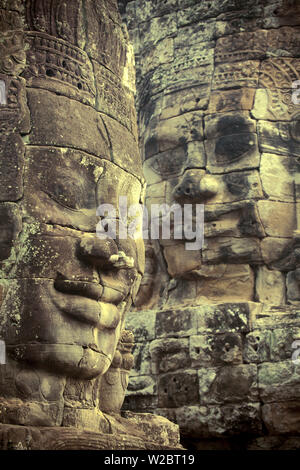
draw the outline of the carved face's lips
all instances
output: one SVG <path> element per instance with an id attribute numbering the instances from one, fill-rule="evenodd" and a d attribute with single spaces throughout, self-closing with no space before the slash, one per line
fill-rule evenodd
<path id="1" fill-rule="evenodd" d="M 12 286 L 12 297 L 19 299 L 20 311 L 20 327 L 16 330 L 13 326 L 7 329 L 7 342 L 15 352 L 13 356 L 16 360 L 30 363 L 56 374 L 61 373 L 71 377 L 92 378 L 105 373 L 111 363 L 120 334 L 122 323 L 124 304 L 117 306 L 110 303 L 89 298 L 83 294 L 87 294 L 88 282 L 82 282 L 81 296 L 78 292 L 73 294 L 59 291 L 54 286 L 54 280 L 46 279 L 27 279 Z"/>
<path id="2" fill-rule="evenodd" d="M 55 281 L 55 287 L 56 289 L 52 299 L 56 307 L 62 312 L 84 323 L 87 323 L 99 329 L 116 329 L 121 319 L 121 313 L 117 306 L 104 300 L 99 301 L 103 290 L 102 286 L 91 283 L 87 283 L 78 281 L 63 281 Z M 124 298 L 122 297 L 120 301 Z"/>
<path id="3" fill-rule="evenodd" d="M 99 284 L 88 282 L 73 280 L 61 279 L 57 279 L 54 283 L 54 287 L 59 291 L 65 293 L 72 294 L 76 294 L 84 296 L 94 300 L 99 300 L 103 292 L 103 287 Z"/>
<path id="4" fill-rule="evenodd" d="M 54 283 L 55 289 L 63 293 L 75 295 L 79 295 L 91 299 L 99 301 L 100 300 L 117 305 L 124 300 L 128 293 L 128 289 L 127 289 L 120 285 L 114 286 L 105 285 L 104 288 L 101 284 L 97 284 L 93 282 L 89 282 L 76 280 L 61 279 L 57 279 Z"/>
<path id="5" fill-rule="evenodd" d="M 243 201 L 236 201 L 228 203 L 210 204 L 204 204 L 204 238 L 210 238 L 228 236 L 236 232 L 236 236 L 253 236 L 261 238 L 264 234 L 255 203 L 249 200 L 245 200 Z M 193 231 L 197 227 L 199 227 L 199 221 L 193 214 L 192 221 Z M 171 240 L 174 235 L 174 223 L 171 223 Z M 189 241 L 184 236 L 184 230 L 182 230 L 183 236 L 182 241 Z"/>

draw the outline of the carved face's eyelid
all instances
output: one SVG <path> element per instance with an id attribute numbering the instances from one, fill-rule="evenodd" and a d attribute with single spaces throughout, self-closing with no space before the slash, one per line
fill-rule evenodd
<path id="1" fill-rule="evenodd" d="M 55 189 L 60 191 L 62 193 L 56 196 L 53 191 L 45 189 L 45 187 L 41 187 L 40 189 L 48 194 L 50 197 L 64 206 L 71 209 L 78 210 L 78 208 L 71 207 L 73 206 L 64 204 L 60 197 L 66 196 L 67 199 L 73 199 L 77 204 L 75 205 L 80 205 L 80 208 L 85 208 L 84 202 L 88 193 L 87 191 L 87 187 L 82 180 L 66 175 L 62 172 L 59 176 L 56 182 Z"/>
<path id="2" fill-rule="evenodd" d="M 53 200 L 58 204 L 71 211 L 76 212 L 80 211 L 83 208 L 76 208 L 69 206 L 65 204 L 50 192 L 43 188 L 40 189 L 46 194 Z"/>
<path id="3" fill-rule="evenodd" d="M 151 166 L 152 170 L 153 171 L 157 174 L 168 177 L 180 175 L 182 173 L 182 169 L 184 165 L 184 162 L 178 163 L 174 169 L 170 170 L 172 167 L 171 162 L 172 163 L 173 156 L 168 156 L 166 160 L 171 163 L 166 165 L 166 161 L 162 163 L 158 162 L 160 161 L 155 160 Z"/>

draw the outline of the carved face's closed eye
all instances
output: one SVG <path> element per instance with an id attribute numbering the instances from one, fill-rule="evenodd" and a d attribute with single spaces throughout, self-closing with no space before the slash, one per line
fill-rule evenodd
<path id="1" fill-rule="evenodd" d="M 243 117 L 234 115 L 230 116 L 224 116 L 218 121 L 216 131 L 218 136 L 215 147 L 215 154 L 216 164 L 225 165 L 235 162 L 241 158 L 249 151 L 250 151 L 254 144 L 247 121 Z"/>
<path id="2" fill-rule="evenodd" d="M 84 200 L 84 190 L 81 183 L 72 179 L 67 176 L 61 176 L 58 180 L 49 185 L 44 191 L 53 199 L 61 205 L 69 209 L 78 210 L 85 207 Z"/>
<path id="3" fill-rule="evenodd" d="M 162 153 L 152 158 L 150 164 L 151 168 L 154 172 L 158 174 L 164 179 L 177 175 L 181 174 L 186 159 L 183 148 L 179 148 L 173 149 Z"/>
<path id="4" fill-rule="evenodd" d="M 238 135 L 230 135 L 221 137 L 217 140 L 215 149 L 216 163 L 221 165 L 230 163 L 238 160 L 251 149 L 254 144 L 253 140 L 251 139 L 251 135 L 247 134 L 240 134 Z"/>

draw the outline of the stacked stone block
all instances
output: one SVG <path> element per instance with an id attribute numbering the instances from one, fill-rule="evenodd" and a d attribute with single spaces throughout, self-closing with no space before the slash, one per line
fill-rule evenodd
<path id="1" fill-rule="evenodd" d="M 300 370 L 296 358 L 295 342 L 300 339 L 300 313 L 293 307 L 282 309 L 254 303 L 233 303 L 144 312 L 131 312 L 126 324 L 135 331 L 136 338 L 135 355 L 135 367 L 131 373 L 125 405 L 128 410 L 149 411 L 164 416 L 179 424 L 183 441 L 189 448 L 204 449 L 287 449 L 299 446 L 299 376 Z"/>

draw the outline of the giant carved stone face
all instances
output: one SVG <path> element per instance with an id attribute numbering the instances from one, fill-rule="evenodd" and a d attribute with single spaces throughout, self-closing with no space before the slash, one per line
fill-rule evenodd
<path id="1" fill-rule="evenodd" d="M 84 378 L 91 378 L 104 373 L 111 363 L 123 324 L 124 314 L 131 301 L 132 291 L 142 267 L 143 248 L 132 240 L 100 240 L 95 233 L 97 223 L 96 210 L 99 205 L 117 201 L 120 195 L 127 196 L 129 202 L 139 203 L 141 185 L 137 178 L 129 175 L 114 163 L 93 157 L 79 150 L 49 149 L 44 150 L 32 148 L 26 158 L 24 178 L 23 224 L 16 247 L 17 262 L 13 269 L 14 277 L 8 290 L 2 308 L 10 313 L 5 332 L 5 337 L 9 350 L 18 358 L 50 370 Z"/>
<path id="2" fill-rule="evenodd" d="M 249 0 L 247 7 L 262 23 L 260 28 L 246 15 L 241 14 L 237 6 L 217 2 L 210 13 L 210 2 L 199 2 L 195 8 L 183 5 L 179 12 L 180 21 L 176 26 L 164 11 L 162 20 L 147 18 L 142 24 L 146 45 L 141 41 L 137 58 L 139 101 L 139 119 L 145 176 L 147 183 L 147 204 L 150 211 L 151 204 L 205 204 L 204 246 L 201 250 L 187 251 L 183 241 L 159 239 L 156 249 L 169 276 L 169 303 L 183 303 L 254 300 L 277 305 L 300 301 L 300 294 L 295 249 L 299 227 L 299 105 L 292 100 L 293 82 L 299 80 L 298 29 L 290 27 L 292 16 L 280 9 L 274 13 L 271 7 L 255 7 L 256 3 Z M 222 13 L 224 17 L 223 22 L 208 19 Z M 140 60 L 148 50 L 152 50 L 150 60 Z M 160 25 L 161 38 L 152 33 Z M 168 19 L 170 31 L 164 30 Z M 140 14 L 144 18 L 148 13 L 142 10 Z"/>
<path id="3" fill-rule="evenodd" d="M 128 46 L 115 1 L 87 2 L 83 12 L 81 2 L 74 0 L 68 11 L 64 2 L 33 1 L 27 2 L 6 2 L 0 21 L 4 39 L 0 46 L 1 120 L 1 188 L 0 192 L 1 230 L 1 277 L 0 338 L 6 342 L 7 365 L 0 370 L 1 422 L 14 422 L 18 424 L 78 425 L 73 408 L 99 409 L 100 380 L 112 363 L 124 324 L 124 317 L 136 293 L 144 267 L 144 249 L 142 240 L 120 239 L 117 231 L 115 239 L 100 239 L 95 232 L 100 220 L 96 209 L 103 204 L 111 204 L 116 211 L 108 216 L 119 219 L 118 202 L 120 196 L 127 197 L 128 206 L 140 203 L 143 180 L 137 142 Z M 16 403 L 15 399 L 28 402 L 27 413 Z M 90 35 L 85 37 L 83 22 Z M 96 421 L 89 425 L 99 429 Z"/>

